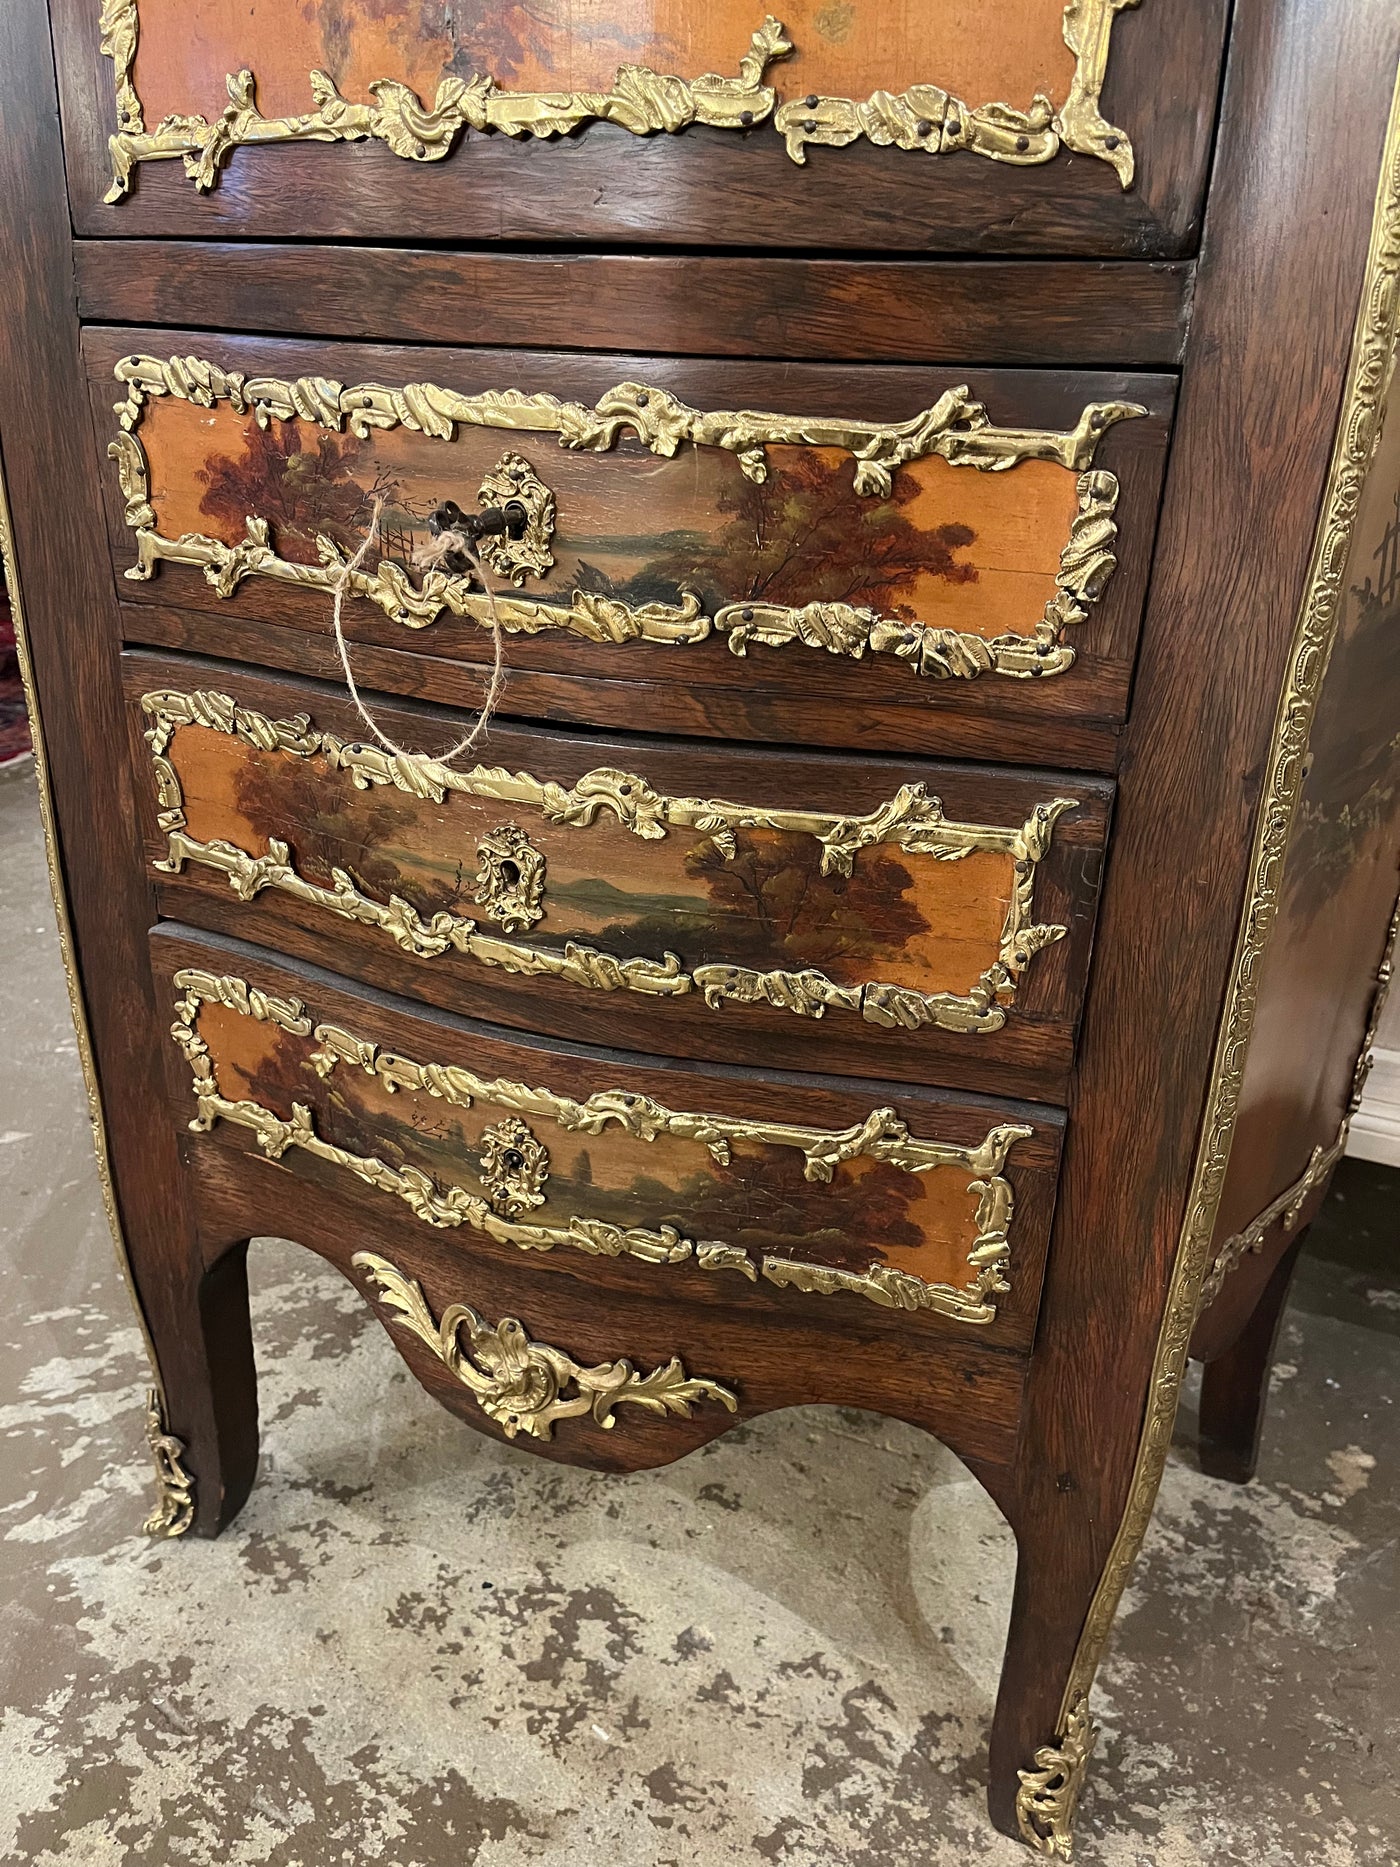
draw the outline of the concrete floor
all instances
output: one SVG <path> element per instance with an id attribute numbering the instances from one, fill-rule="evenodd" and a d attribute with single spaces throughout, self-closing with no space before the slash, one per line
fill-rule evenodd
<path id="1" fill-rule="evenodd" d="M 268 1241 L 252 1257 L 265 1438 L 263 1478 L 238 1523 L 216 1543 L 149 1544 L 135 1533 L 149 1494 L 139 1400 L 145 1370 L 101 1216 L 30 779 L 0 784 L 0 1273 L 7 1326 L 0 1369 L 0 1860 L 42 1867 L 324 1867 L 351 1862 L 400 1867 L 764 1867 L 1014 1867 L 1030 1857 L 986 1826 L 982 1803 L 985 1738 L 1012 1575 L 1013 1547 L 995 1511 L 947 1453 L 916 1431 L 863 1414 L 813 1409 L 761 1419 L 668 1470 L 620 1480 L 572 1472 L 477 1437 L 425 1399 L 354 1292 L 311 1255 Z M 1286 1328 L 1260 1480 L 1240 1490 L 1198 1474 L 1187 1417 L 1097 1699 L 1105 1735 L 1081 1816 L 1078 1859 L 1088 1867 L 1375 1867 L 1400 1860 L 1400 1637 L 1395 1403 L 1400 1381 L 1394 1177 L 1350 1165 L 1320 1227 Z"/>

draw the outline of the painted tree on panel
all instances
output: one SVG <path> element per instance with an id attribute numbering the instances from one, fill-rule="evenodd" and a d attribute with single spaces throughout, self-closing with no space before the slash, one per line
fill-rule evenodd
<path id="1" fill-rule="evenodd" d="M 856 1174 L 842 1168 L 831 1183 L 811 1182 L 804 1178 L 801 1156 L 785 1148 L 749 1150 L 728 1169 L 710 1167 L 676 1182 L 641 1173 L 622 1186 L 600 1185 L 586 1149 L 567 1162 L 557 1147 L 546 1192 L 552 1209 L 579 1212 L 617 1225 L 671 1223 L 689 1237 L 741 1244 L 755 1252 L 785 1253 L 861 1273 L 880 1261 L 898 1262 L 897 1252 L 917 1248 L 925 1237 L 914 1210 L 924 1193 L 920 1178 L 888 1163 L 874 1163 Z"/>
<path id="2" fill-rule="evenodd" d="M 704 550 L 706 564 L 732 600 L 752 599 L 797 606 L 812 602 L 841 602 L 881 609 L 912 618 L 915 612 L 898 601 L 923 577 L 932 576 L 958 585 L 977 581 L 978 569 L 955 555 L 975 542 L 976 532 L 964 523 L 946 523 L 928 529 L 915 523 L 906 511 L 922 491 L 912 474 L 898 473 L 889 499 L 873 499 L 855 494 L 851 460 L 816 450 L 802 450 L 758 484 L 738 476 L 717 497 L 718 508 L 728 521 Z M 660 563 L 655 567 L 683 586 L 694 583 L 697 567 L 693 558 Z"/>
<path id="3" fill-rule="evenodd" d="M 838 1169 L 832 1182 L 809 1182 L 795 1149 L 743 1146 L 728 1168 L 709 1161 L 695 1169 L 680 1164 L 694 1149 L 661 1144 L 655 1172 L 632 1173 L 619 1181 L 597 1171 L 590 1150 L 545 1121 L 538 1129 L 552 1156 L 541 1223 L 555 1223 L 575 1212 L 622 1226 L 673 1224 L 685 1235 L 745 1245 L 752 1250 L 786 1252 L 858 1272 L 920 1245 L 925 1238 L 917 1208 L 923 1197 L 922 1178 L 888 1163 L 861 1162 Z M 477 1136 L 499 1112 L 482 1102 L 471 1113 L 415 1092 L 388 1093 L 377 1079 L 346 1070 L 326 1084 L 311 1066 L 311 1043 L 268 1024 L 248 1031 L 239 1015 L 205 1009 L 199 1023 L 216 1063 L 236 1030 L 237 1070 L 222 1066 L 220 1092 L 248 1097 L 286 1120 L 297 1102 L 310 1106 L 321 1138 L 356 1154 L 427 1171 L 444 1191 L 459 1185 L 477 1193 Z"/>
<path id="4" fill-rule="evenodd" d="M 327 68 L 335 72 L 348 62 L 357 29 L 363 32 L 366 19 L 384 22 L 392 42 L 408 55 L 424 43 L 439 45 L 445 72 L 465 80 L 479 73 L 490 73 L 500 84 L 509 85 L 527 57 L 550 67 L 550 35 L 568 26 L 556 4 L 501 4 L 499 0 L 313 0 Z"/>
<path id="5" fill-rule="evenodd" d="M 270 521 L 280 555 L 293 562 L 317 563 L 316 536 L 326 534 L 344 551 L 353 552 L 363 539 L 377 496 L 392 502 L 402 493 L 398 480 L 375 467 L 364 444 L 352 435 L 340 435 L 296 422 L 272 420 L 265 429 L 252 420 L 246 424 L 240 455 L 209 454 L 196 476 L 206 489 L 199 509 L 222 525 L 225 535 L 240 535 L 246 517 L 253 513 Z M 402 516 L 388 503 L 381 518 L 381 528 Z"/>
<path id="6" fill-rule="evenodd" d="M 735 919 L 751 923 L 757 947 L 787 964 L 803 966 L 897 952 L 929 928 L 916 903 L 906 897 L 914 879 L 902 862 L 878 849 L 863 851 L 850 877 L 821 874 L 822 847 L 814 837 L 783 835 L 762 831 L 740 831 L 735 854 L 727 858 L 712 840 L 697 846 L 686 859 L 687 873 L 704 881 L 711 900 L 728 923 Z"/>
<path id="7" fill-rule="evenodd" d="M 734 855 L 726 857 L 710 838 L 698 843 L 685 859 L 686 874 L 704 885 L 706 893 L 691 904 L 656 900 L 638 892 L 628 904 L 632 911 L 590 936 L 598 946 L 617 953 L 675 951 L 687 967 L 713 961 L 772 968 L 837 967 L 844 979 L 862 962 L 902 950 L 930 928 L 916 902 L 906 897 L 914 882 L 907 866 L 881 850 L 862 851 L 851 877 L 821 874 L 821 848 L 815 838 L 760 831 L 739 831 Z"/>

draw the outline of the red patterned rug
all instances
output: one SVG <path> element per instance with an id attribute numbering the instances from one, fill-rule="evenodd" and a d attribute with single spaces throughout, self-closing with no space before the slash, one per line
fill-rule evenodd
<path id="1" fill-rule="evenodd" d="M 28 757 L 31 749 L 30 731 L 20 679 L 13 621 L 8 601 L 0 585 L 0 772 Z"/>

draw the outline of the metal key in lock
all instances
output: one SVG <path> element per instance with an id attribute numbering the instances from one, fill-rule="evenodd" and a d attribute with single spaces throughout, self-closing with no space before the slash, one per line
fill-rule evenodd
<path id="1" fill-rule="evenodd" d="M 497 574 L 519 586 L 530 574 L 541 575 L 553 567 L 554 559 L 550 546 L 554 531 L 555 497 L 522 456 L 507 452 L 484 479 L 478 493 L 480 511 L 466 512 L 453 500 L 443 500 L 430 515 L 427 526 L 435 539 L 454 532 L 470 541 L 482 561 Z M 470 575 L 474 567 L 463 551 L 453 549 L 443 555 L 441 566 L 454 575 Z"/>

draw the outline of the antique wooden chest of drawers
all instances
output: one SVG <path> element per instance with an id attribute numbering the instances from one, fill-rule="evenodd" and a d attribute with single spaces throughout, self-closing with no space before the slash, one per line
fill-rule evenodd
<path id="1" fill-rule="evenodd" d="M 1205 1360 L 1202 1461 L 1221 1476 L 1250 1476 L 1272 1338 L 1300 1237 L 1344 1144 L 1395 947 L 1400 866 L 1400 418 L 1394 364 L 1400 308 L 1400 22 L 1391 0 L 978 0 L 932 9 L 798 0 L 782 13 L 595 0 L 459 8 L 395 0 L 12 0 L 0 15 L 0 517 L 36 721 L 52 869 L 110 1214 L 151 1353 L 157 1534 L 217 1533 L 252 1486 L 258 1445 L 244 1253 L 252 1235 L 284 1233 L 335 1263 L 372 1304 L 423 1385 L 479 1429 L 562 1460 L 627 1471 L 669 1461 L 758 1412 L 807 1403 L 869 1406 L 938 1433 L 983 1483 L 1016 1532 L 1020 1567 L 989 1761 L 992 1819 L 1043 1853 L 1065 1857 L 1094 1736 L 1089 1690 L 1158 1486 L 1188 1352 Z"/>

